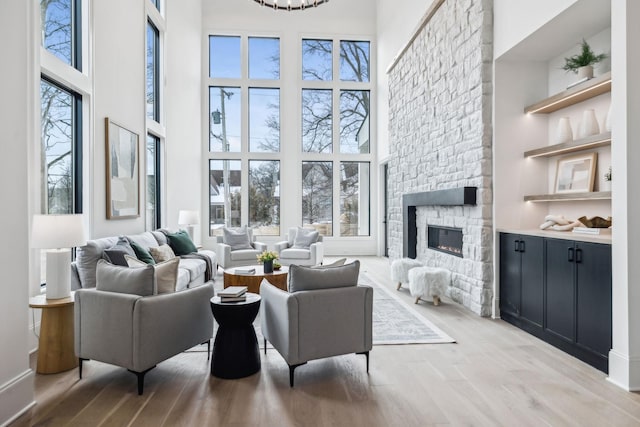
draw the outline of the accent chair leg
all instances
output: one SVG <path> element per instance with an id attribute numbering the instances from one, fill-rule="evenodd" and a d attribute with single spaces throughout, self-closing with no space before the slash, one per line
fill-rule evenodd
<path id="1" fill-rule="evenodd" d="M 365 351 L 367 352 L 360 352 L 355 354 L 361 355 L 365 355 L 366 359 L 366 371 L 368 374 L 369 370 L 369 351 Z"/>
<path id="2" fill-rule="evenodd" d="M 267 340 L 268 339 L 264 338 L 264 353 L 266 356 L 267 352 Z"/>
<path id="3" fill-rule="evenodd" d="M 419 296 L 417 297 L 416 298 L 414 303 L 417 304 L 418 304 L 421 298 Z"/>
<path id="4" fill-rule="evenodd" d="M 152 369 L 156 367 L 154 366 L 144 371 L 140 372 L 138 372 L 130 370 L 129 371 L 133 373 L 137 376 L 137 380 L 138 395 L 142 395 L 143 394 L 144 382 L 144 378 L 146 374 L 147 373 Z"/>
<path id="5" fill-rule="evenodd" d="M 402 282 L 398 282 L 397 286 L 397 290 L 400 290 L 402 286 Z"/>
<path id="6" fill-rule="evenodd" d="M 82 379 L 83 367 L 83 361 L 87 360 L 89 359 L 78 358 L 79 377 L 79 379 Z"/>
<path id="7" fill-rule="evenodd" d="M 440 304 L 440 300 L 439 296 L 435 295 L 434 297 L 433 295 L 433 305 L 435 306 L 439 306 Z"/>
<path id="8" fill-rule="evenodd" d="M 211 340 L 210 338 L 207 342 L 207 361 L 211 360 L 210 359 L 211 351 Z"/>
<path id="9" fill-rule="evenodd" d="M 292 388 L 294 384 L 294 370 L 298 367 L 303 365 L 307 363 L 305 361 L 304 363 L 293 365 L 289 365 L 289 371 L 290 387 Z"/>

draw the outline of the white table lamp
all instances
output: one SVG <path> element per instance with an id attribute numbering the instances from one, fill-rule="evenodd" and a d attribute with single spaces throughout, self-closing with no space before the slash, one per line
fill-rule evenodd
<path id="1" fill-rule="evenodd" d="M 199 224 L 199 212 L 194 210 L 180 210 L 179 212 L 178 225 L 184 225 L 186 230 L 190 237 L 193 242 L 194 240 L 194 233 L 195 225 Z"/>
<path id="2" fill-rule="evenodd" d="M 46 258 L 46 299 L 60 299 L 70 296 L 70 279 L 71 247 L 86 245 L 86 241 L 82 219 L 82 215 L 34 215 L 32 224 L 31 243 L 33 248 L 47 249 Z"/>

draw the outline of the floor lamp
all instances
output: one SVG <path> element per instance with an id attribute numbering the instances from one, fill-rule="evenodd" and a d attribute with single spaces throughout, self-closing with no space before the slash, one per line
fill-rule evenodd
<path id="1" fill-rule="evenodd" d="M 199 212 L 194 210 L 180 210 L 179 213 L 178 224 L 184 226 L 191 239 L 195 243 L 194 236 L 195 225 L 199 224 Z"/>
<path id="2" fill-rule="evenodd" d="M 32 224 L 31 247 L 36 248 L 47 249 L 46 256 L 46 299 L 60 299 L 70 296 L 71 247 L 86 245 L 86 241 L 82 219 L 82 215 L 34 215 Z"/>

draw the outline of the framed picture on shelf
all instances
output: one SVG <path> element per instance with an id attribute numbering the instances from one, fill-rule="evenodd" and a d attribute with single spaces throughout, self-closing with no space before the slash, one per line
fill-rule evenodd
<path id="1" fill-rule="evenodd" d="M 113 122 L 109 118 L 105 118 L 106 140 L 106 195 L 107 219 L 122 219 L 139 217 L 139 162 L 138 145 L 139 135 Z"/>
<path id="2" fill-rule="evenodd" d="M 556 193 L 589 192 L 593 191 L 597 158 L 597 153 L 593 152 L 579 155 L 560 158 L 557 162 L 556 177 L 554 191 Z"/>

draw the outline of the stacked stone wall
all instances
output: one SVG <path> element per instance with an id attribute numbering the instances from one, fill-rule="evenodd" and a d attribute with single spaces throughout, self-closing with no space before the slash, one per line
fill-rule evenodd
<path id="1" fill-rule="evenodd" d="M 429 265 L 447 267 L 453 272 L 453 283 L 448 296 L 481 316 L 491 315 L 493 270 L 492 255 L 492 101 L 493 13 L 491 0 L 446 0 L 389 73 L 389 118 L 390 156 L 388 181 L 390 256 L 393 260 L 402 257 L 403 240 L 402 213 L 402 194 L 470 186 L 478 187 L 477 206 L 453 207 L 419 207 L 417 211 L 418 237 L 417 258 Z M 463 259 L 427 249 L 427 224 L 463 228 Z"/>

